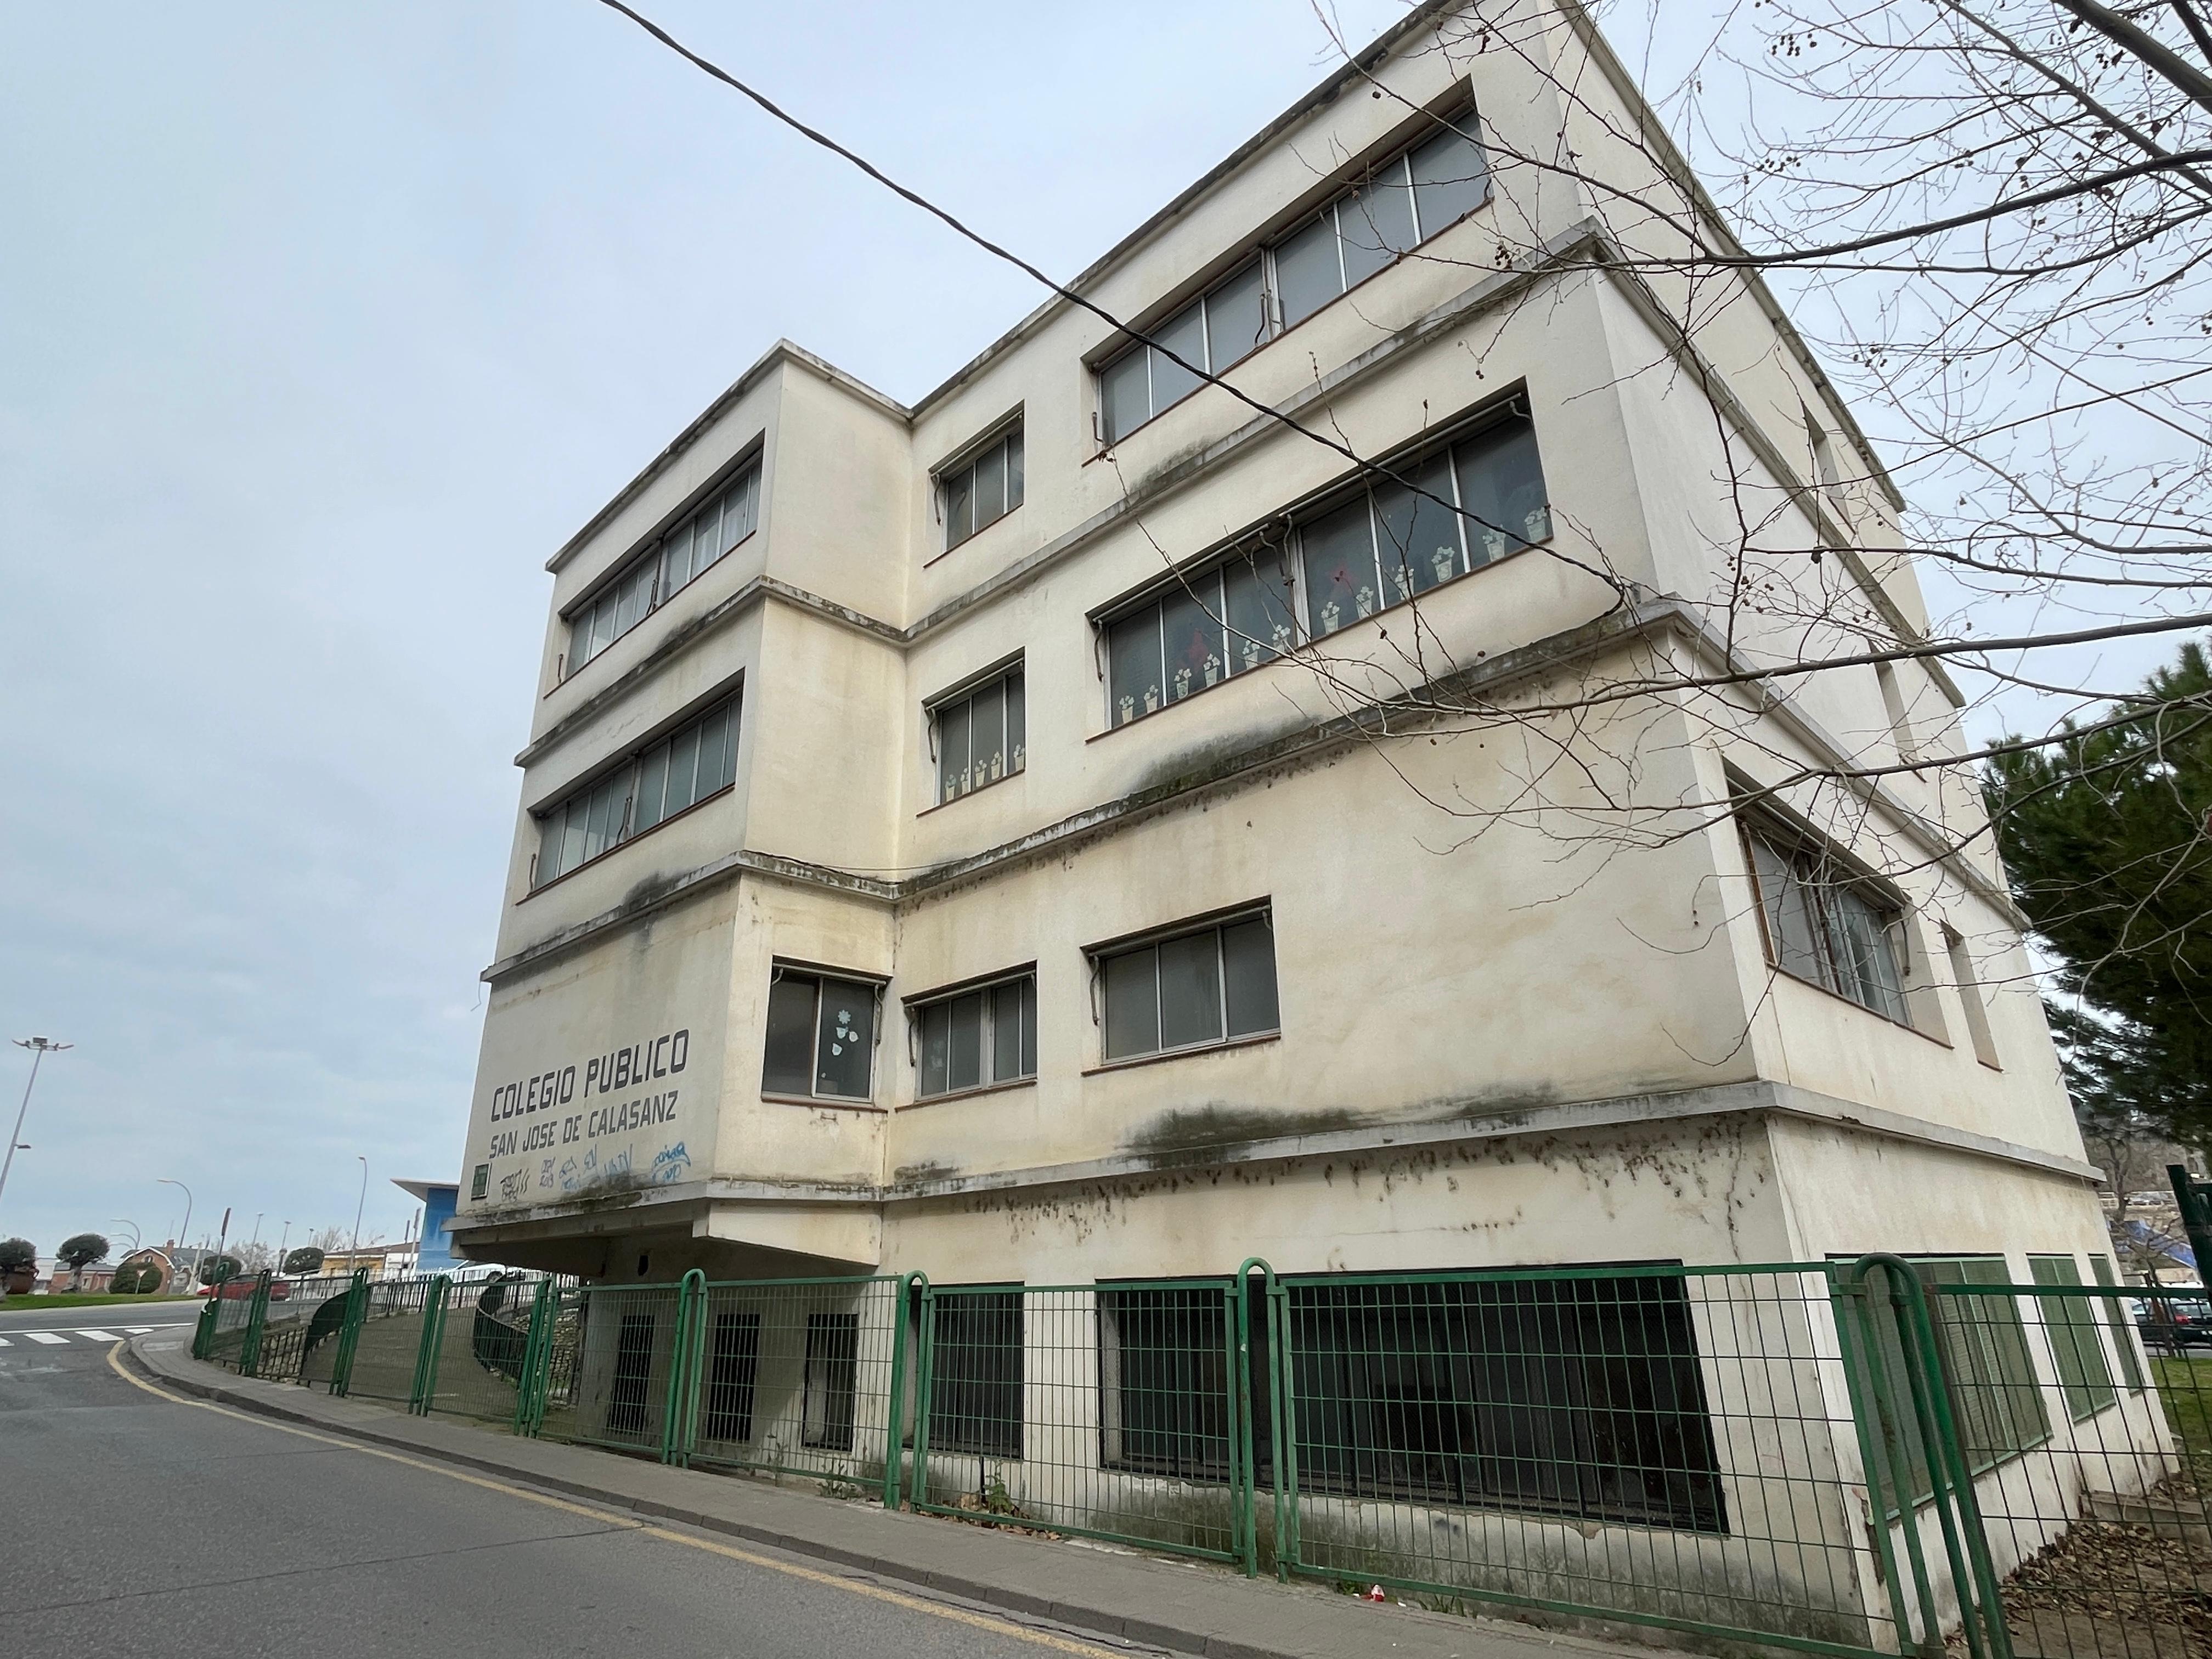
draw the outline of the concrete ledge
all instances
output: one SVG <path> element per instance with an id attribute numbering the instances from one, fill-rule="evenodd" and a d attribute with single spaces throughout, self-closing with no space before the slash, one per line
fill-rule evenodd
<path id="1" fill-rule="evenodd" d="M 989 1528 L 792 1491 L 762 1480 L 666 1467 L 617 1453 L 512 1437 L 445 1417 L 421 1418 L 293 1385 L 244 1379 L 188 1358 L 188 1349 L 172 1334 L 125 1343 L 125 1364 L 146 1381 L 184 1395 L 427 1461 L 440 1462 L 647 1519 L 674 1522 L 994 1610 L 1123 1642 L 1212 1659 L 1329 1659 L 1387 1650 L 1393 1659 L 1536 1659 L 1543 1649 L 1565 1646 L 1595 1656 L 1622 1656 L 1636 1650 L 1586 1638 L 1346 1598 L 1316 1583 L 1250 1580 L 1209 1564 L 1170 1560 L 1109 1547 L 1030 1539 Z"/>

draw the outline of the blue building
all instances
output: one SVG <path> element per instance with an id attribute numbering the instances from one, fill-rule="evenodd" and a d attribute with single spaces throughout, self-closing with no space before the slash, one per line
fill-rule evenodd
<path id="1" fill-rule="evenodd" d="M 453 1255 L 449 1230 L 457 1206 L 458 1182 L 397 1180 L 392 1183 L 418 1200 L 423 1207 L 416 1264 L 416 1273 L 425 1277 L 453 1271 L 464 1265 Z"/>

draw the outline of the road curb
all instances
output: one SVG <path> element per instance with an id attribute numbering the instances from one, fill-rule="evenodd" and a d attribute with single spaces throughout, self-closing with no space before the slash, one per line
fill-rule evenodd
<path id="1" fill-rule="evenodd" d="M 679 1504 L 636 1498 L 592 1484 L 519 1469 L 495 1458 L 482 1457 L 290 1409 L 261 1394 L 158 1367 L 139 1352 L 140 1336 L 121 1344 L 122 1364 L 149 1383 L 214 1403 L 413 1457 L 492 1474 L 519 1486 L 584 1501 L 644 1518 L 674 1522 L 968 1601 L 997 1611 L 1047 1620 L 1073 1631 L 1148 1645 L 1203 1659 L 1314 1659 L 1313 1650 L 1268 1646 L 1177 1626 L 1093 1605 L 1060 1601 L 992 1583 L 861 1551 L 854 1551 Z M 1394 1609 L 1394 1636 L 1449 1636 L 1450 1650 L 1473 1658 L 1488 1643 L 1522 1649 L 1533 1643 L 1614 1655 L 1624 1650 L 1609 1644 L 1572 1636 L 1483 1629 L 1483 1622 L 1411 1609 Z M 1403 1650 L 1406 1644 L 1376 1632 L 1385 1644 Z M 1131 1558 L 1152 1566 L 1161 1565 L 1140 1555 Z"/>

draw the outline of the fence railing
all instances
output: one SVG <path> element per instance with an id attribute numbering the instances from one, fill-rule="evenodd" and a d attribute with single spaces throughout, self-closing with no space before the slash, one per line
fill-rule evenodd
<path id="1" fill-rule="evenodd" d="M 2204 1291 L 2118 1287 L 2103 1258 L 2051 1255 L 2014 1284 L 2001 1257 L 1280 1276 L 1255 1261 L 1227 1276 L 1053 1286 L 933 1284 L 923 1275 L 603 1285 L 510 1273 L 482 1282 L 259 1278 L 210 1299 L 193 1352 L 234 1369 L 580 1443 L 733 1471 L 982 1525 L 1094 1539 L 1461 1607 L 1483 1604 L 1668 1630 L 1705 1643 L 1941 1659 L 2206 1659 L 2212 1641 L 2212 1308 Z"/>

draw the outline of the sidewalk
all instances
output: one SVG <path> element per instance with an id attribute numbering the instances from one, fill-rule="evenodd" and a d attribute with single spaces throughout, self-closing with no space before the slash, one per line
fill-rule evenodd
<path id="1" fill-rule="evenodd" d="M 188 1358 L 188 1333 L 168 1331 L 137 1338 L 125 1346 L 126 1363 L 146 1380 L 181 1393 L 612 1508 L 690 1526 L 1079 1630 L 1209 1659 L 1334 1659 L 1387 1653 L 1394 1659 L 1534 1659 L 1546 1649 L 1577 1650 L 1595 1659 L 1642 1651 L 1486 1619 L 1468 1619 L 1353 1599 L 1316 1584 L 1255 1580 L 1207 1564 L 1170 1561 L 1110 1548 L 1027 1538 L 973 1525 L 781 1489 L 763 1480 L 683 1470 L 607 1452 L 507 1435 L 444 1417 L 419 1418 L 291 1385 L 244 1379 Z"/>

